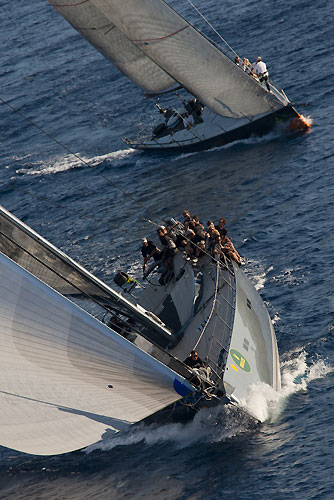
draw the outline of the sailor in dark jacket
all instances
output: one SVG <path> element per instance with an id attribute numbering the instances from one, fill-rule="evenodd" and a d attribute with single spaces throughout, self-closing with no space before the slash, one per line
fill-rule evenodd
<path id="1" fill-rule="evenodd" d="M 186 365 L 192 368 L 205 368 L 204 362 L 199 358 L 198 353 L 194 350 L 192 350 L 190 356 L 185 359 L 184 362 Z"/>
<path id="2" fill-rule="evenodd" d="M 160 261 L 161 259 L 161 252 L 157 247 L 151 240 L 147 240 L 147 238 L 142 238 L 142 244 L 141 251 L 144 261 L 143 267 L 143 271 L 145 271 L 146 265 L 146 264 L 151 257 L 153 257 L 154 261 Z"/>

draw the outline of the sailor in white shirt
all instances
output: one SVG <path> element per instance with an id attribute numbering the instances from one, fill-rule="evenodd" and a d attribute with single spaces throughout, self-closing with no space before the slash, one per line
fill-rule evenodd
<path id="1" fill-rule="evenodd" d="M 256 63 L 253 63 L 252 67 L 255 73 L 258 77 L 260 82 L 265 82 L 268 92 L 270 92 L 269 81 L 269 74 L 265 63 L 263 62 L 261 57 L 257 57 Z"/>

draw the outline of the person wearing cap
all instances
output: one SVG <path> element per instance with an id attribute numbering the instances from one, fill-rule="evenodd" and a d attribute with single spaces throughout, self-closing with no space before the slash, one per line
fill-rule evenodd
<path id="1" fill-rule="evenodd" d="M 161 259 L 161 253 L 162 253 L 158 248 L 151 240 L 147 240 L 147 238 L 142 238 L 142 243 L 141 252 L 144 260 L 143 267 L 143 271 L 145 274 L 146 263 L 153 257 L 155 263 L 160 261 Z M 152 270 L 151 268 L 150 271 Z"/>
<path id="2" fill-rule="evenodd" d="M 267 88 L 268 92 L 270 92 L 269 79 L 269 75 L 266 64 L 263 62 L 261 57 L 258 57 L 256 61 L 257 62 L 252 65 L 252 68 L 261 83 L 264 82 Z"/>
<path id="3" fill-rule="evenodd" d="M 203 377 L 209 380 L 211 371 L 210 367 L 206 367 L 204 363 L 200 357 L 199 357 L 197 352 L 196 350 L 192 350 L 190 356 L 185 359 L 184 362 L 185 364 L 194 370 L 194 372 Z M 199 379 L 197 379 L 197 383 L 201 383 Z"/>

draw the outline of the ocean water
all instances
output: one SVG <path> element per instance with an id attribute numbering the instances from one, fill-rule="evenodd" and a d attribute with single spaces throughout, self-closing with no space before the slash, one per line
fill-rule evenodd
<path id="1" fill-rule="evenodd" d="M 69 148 L 65 150 L 1 101 L 0 110 L 0 204 L 108 283 L 119 268 L 135 273 L 140 269 L 140 237 L 154 237 L 155 227 L 147 219 L 160 222 L 171 216 L 180 217 L 185 207 L 205 221 L 225 216 L 235 245 L 247 260 L 245 270 L 264 299 L 275 326 L 281 362 L 282 392 L 274 395 L 267 387 L 258 387 L 245 404 L 249 411 L 267 420 L 258 427 L 245 417 L 223 408 L 201 411 L 191 423 L 140 426 L 107 442 L 64 456 L 38 457 L 0 448 L 0 499 L 211 499 L 333 499 L 334 427 L 334 271 L 334 193 L 333 180 L 334 70 L 330 60 L 333 49 L 333 9 L 330 1 L 216 0 L 196 0 L 196 4 L 239 54 L 253 60 L 260 54 L 268 64 L 272 80 L 284 89 L 299 111 L 313 120 L 311 133 L 300 135 L 271 134 L 261 139 L 254 138 L 219 149 L 193 154 L 147 154 L 129 149 L 122 139 L 158 119 L 153 104 L 143 98 L 142 93 L 72 29 L 45 1 L 1 0 L 1 98 Z M 186 1 L 173 1 L 173 5 L 200 28 L 204 25 Z M 81 156 L 87 163 L 70 154 L 68 149 Z"/>

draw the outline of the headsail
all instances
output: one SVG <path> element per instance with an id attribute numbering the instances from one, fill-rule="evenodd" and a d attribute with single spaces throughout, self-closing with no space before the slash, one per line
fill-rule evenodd
<path id="1" fill-rule="evenodd" d="M 267 92 L 254 80 L 237 66 L 166 3 L 162 0 L 128 0 L 124 3 L 117 0 L 87 0 L 83 2 L 64 0 L 49 0 L 66 19 L 71 18 L 71 23 L 78 29 L 85 19 L 89 10 L 93 5 L 103 17 L 118 28 L 122 35 L 147 56 L 138 59 L 148 65 L 148 59 L 191 92 L 217 113 L 223 116 L 233 118 L 247 117 L 251 119 L 258 115 L 272 112 L 282 107 L 282 103 L 275 97 Z M 133 67 L 135 74 L 145 67 L 138 64 Z M 88 33 L 81 31 L 86 37 Z"/>
<path id="2" fill-rule="evenodd" d="M 0 401 L 0 444 L 23 452 L 43 455 L 64 453 L 81 448 L 97 441 L 106 433 L 114 433 L 170 404 L 192 390 L 192 386 L 183 378 L 114 332 L 0 253 L 0 364 L 1 368 Z"/>

